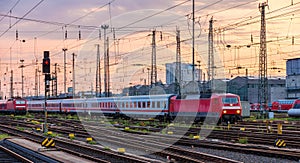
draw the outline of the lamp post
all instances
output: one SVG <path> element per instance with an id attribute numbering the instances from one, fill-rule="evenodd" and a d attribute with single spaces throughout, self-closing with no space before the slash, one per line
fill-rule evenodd
<path id="1" fill-rule="evenodd" d="M 21 88 L 22 86 L 21 90 L 22 94 L 21 92 L 21 97 L 24 97 L 24 81 L 23 68 L 26 66 L 23 65 L 24 60 L 22 58 L 20 61 L 22 64 L 19 68 L 21 68 L 21 86 L 22 84 Z"/>

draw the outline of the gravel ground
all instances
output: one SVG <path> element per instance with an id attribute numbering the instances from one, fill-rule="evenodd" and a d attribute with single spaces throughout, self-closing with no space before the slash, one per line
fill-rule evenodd
<path id="1" fill-rule="evenodd" d="M 299 163 L 300 161 L 296 161 L 285 159 L 268 157 L 264 156 L 260 156 L 251 154 L 246 154 L 235 152 L 228 151 L 215 149 L 204 148 L 194 147 L 195 152 L 196 151 L 205 153 L 219 156 L 224 157 L 235 160 L 240 161 L 246 163 Z M 179 147 L 191 149 L 190 147 L 182 146 Z"/>

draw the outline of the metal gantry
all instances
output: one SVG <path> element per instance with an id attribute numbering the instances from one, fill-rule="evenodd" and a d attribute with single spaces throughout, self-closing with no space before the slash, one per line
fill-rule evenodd
<path id="1" fill-rule="evenodd" d="M 209 26 L 208 43 L 208 72 L 207 74 L 208 78 L 208 82 L 210 82 L 209 87 L 208 89 L 212 90 L 213 88 L 213 82 L 215 74 L 214 65 L 214 54 L 213 45 L 214 47 L 213 42 L 213 18 L 212 16 L 209 22 Z"/>
<path id="2" fill-rule="evenodd" d="M 180 95 L 181 93 L 180 89 L 181 85 L 181 57 L 180 40 L 180 31 L 177 27 L 176 34 L 176 40 L 177 44 L 176 51 L 176 61 L 175 78 L 175 83 L 176 85 L 175 92 Z"/>
<path id="3" fill-rule="evenodd" d="M 110 26 L 103 24 L 105 25 L 101 25 L 101 27 L 104 31 L 104 48 L 103 46 L 104 52 L 104 89 L 105 97 L 109 97 L 109 62 L 108 45 L 108 38 L 106 38 L 106 29 L 110 28 L 108 27 Z"/>
<path id="4" fill-rule="evenodd" d="M 95 88 L 96 92 L 96 96 L 100 96 L 101 98 L 101 71 L 100 66 L 101 68 L 100 55 L 100 48 L 99 46 L 101 45 L 97 44 L 96 43 L 97 49 L 97 61 L 96 76 L 96 90 Z"/>
<path id="5" fill-rule="evenodd" d="M 152 48 L 151 63 L 151 86 L 154 86 L 157 82 L 157 72 L 156 57 L 156 44 L 155 35 L 156 31 L 154 29 L 152 32 Z"/>
<path id="6" fill-rule="evenodd" d="M 64 54 L 64 93 L 66 93 L 66 51 L 69 49 L 66 48 L 61 49 L 63 50 Z"/>
<path id="7" fill-rule="evenodd" d="M 268 4 L 266 2 L 259 4 L 259 8 L 261 13 L 261 23 L 260 40 L 260 44 L 259 63 L 259 91 L 258 98 L 260 105 L 260 109 L 261 111 L 265 109 L 264 106 L 268 104 L 268 88 L 267 69 L 267 57 L 266 38 L 266 27 L 265 12 L 265 8 Z"/>

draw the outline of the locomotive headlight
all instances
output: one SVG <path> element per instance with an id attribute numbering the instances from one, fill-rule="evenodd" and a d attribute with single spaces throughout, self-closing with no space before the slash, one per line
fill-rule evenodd
<path id="1" fill-rule="evenodd" d="M 223 110 L 223 114 L 226 114 L 228 112 L 225 110 Z"/>
<path id="2" fill-rule="evenodd" d="M 241 114 L 239 113 L 242 111 L 238 110 L 236 112 L 237 114 Z"/>

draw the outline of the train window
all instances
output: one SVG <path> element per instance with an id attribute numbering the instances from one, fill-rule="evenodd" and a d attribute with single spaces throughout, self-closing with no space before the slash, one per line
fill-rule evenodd
<path id="1" fill-rule="evenodd" d="M 132 107 L 137 108 L 138 108 L 138 102 L 133 102 L 134 106 Z"/>
<path id="2" fill-rule="evenodd" d="M 150 108 L 150 104 L 151 104 L 149 100 L 147 103 L 147 106 L 145 107 Z"/>
<path id="3" fill-rule="evenodd" d="M 223 105 L 224 104 L 234 104 L 238 103 L 238 98 L 236 97 L 226 97 L 222 98 Z"/>
<path id="4" fill-rule="evenodd" d="M 157 108 L 162 108 L 162 103 L 163 102 L 159 101 L 157 103 Z"/>
<path id="5" fill-rule="evenodd" d="M 166 101 L 163 101 L 162 103 L 162 107 L 165 108 L 166 108 Z"/>
<path id="6" fill-rule="evenodd" d="M 98 107 L 97 103 L 92 103 L 91 106 L 94 107 Z"/>
<path id="7" fill-rule="evenodd" d="M 152 103 L 152 108 L 156 108 L 156 104 L 155 106 L 156 102 L 154 100 Z"/>

